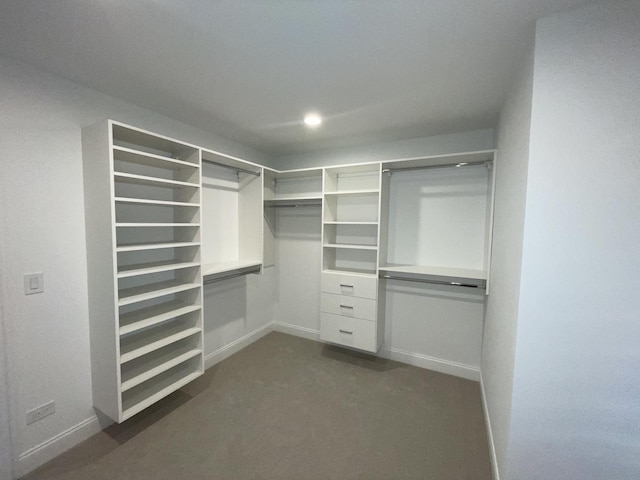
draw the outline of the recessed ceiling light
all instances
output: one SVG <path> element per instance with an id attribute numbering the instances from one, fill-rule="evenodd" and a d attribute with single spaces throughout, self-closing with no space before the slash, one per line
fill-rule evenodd
<path id="1" fill-rule="evenodd" d="M 304 120 L 305 125 L 310 128 L 315 128 L 319 127 L 322 123 L 322 117 L 317 113 L 309 113 L 305 115 Z"/>

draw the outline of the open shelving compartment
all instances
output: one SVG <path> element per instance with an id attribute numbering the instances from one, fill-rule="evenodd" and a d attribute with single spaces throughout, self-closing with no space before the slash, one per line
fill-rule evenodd
<path id="1" fill-rule="evenodd" d="M 374 353 L 380 348 L 384 334 L 383 318 L 378 316 L 378 253 L 380 242 L 380 198 L 381 188 L 380 163 L 325 168 L 323 181 L 322 242 L 322 278 L 320 338 L 327 342 Z"/>
<path id="2" fill-rule="evenodd" d="M 487 289 L 493 200 L 493 151 L 471 153 L 383 162 L 383 195 L 386 204 L 383 213 L 386 235 L 380 253 L 379 274 L 381 278 L 482 289 Z"/>
<path id="3" fill-rule="evenodd" d="M 117 422 L 121 422 L 205 372 L 202 349 L 202 293 L 200 253 L 200 205 L 201 197 L 199 148 L 112 121 L 83 129 L 83 142 L 91 337 L 92 373 L 95 407 Z M 169 369 L 173 371 L 172 381 L 166 380 Z"/>
<path id="4" fill-rule="evenodd" d="M 328 272 L 351 273 L 362 275 L 376 275 L 378 252 L 380 193 L 380 164 L 367 164 L 347 167 L 339 167 L 325 168 L 323 185 L 324 191 L 322 236 L 323 240 L 323 271 Z"/>
<path id="5" fill-rule="evenodd" d="M 204 284 L 253 273 L 261 273 L 263 262 L 263 234 L 262 230 L 263 200 L 262 167 L 224 154 L 208 150 L 202 150 L 202 215 L 206 220 L 203 226 L 203 269 L 202 273 Z"/>
<path id="6" fill-rule="evenodd" d="M 321 211 L 322 201 L 322 169 L 318 168 L 289 170 L 285 172 L 281 172 L 264 168 L 264 212 L 263 216 L 264 252 L 264 267 L 276 265 L 275 242 L 279 215 L 316 215 Z M 296 213 L 291 213 L 294 208 Z"/>

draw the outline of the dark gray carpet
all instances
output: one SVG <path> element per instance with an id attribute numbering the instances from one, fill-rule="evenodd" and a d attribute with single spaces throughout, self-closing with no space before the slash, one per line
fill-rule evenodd
<path id="1" fill-rule="evenodd" d="M 201 378 L 123 424 L 110 427 L 28 475 L 24 479 L 137 479 L 389 479 L 490 480 L 491 472 L 478 383 L 348 351 L 280 333 L 272 333 L 212 368 Z"/>

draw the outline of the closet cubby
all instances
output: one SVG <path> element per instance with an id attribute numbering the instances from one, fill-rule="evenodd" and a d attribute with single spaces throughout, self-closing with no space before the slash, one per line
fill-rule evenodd
<path id="1" fill-rule="evenodd" d="M 202 374 L 204 370 L 202 347 L 201 212 L 200 151 L 197 147 L 111 121 L 82 129 L 85 202 L 93 396 L 95 408 L 118 423 L 123 421 Z"/>
<path id="2" fill-rule="evenodd" d="M 203 226 L 202 251 L 203 275 L 205 283 L 230 276 L 261 272 L 263 261 L 263 232 L 262 228 L 263 198 L 262 167 L 233 157 L 209 150 L 202 150 L 202 213 L 204 220 Z"/>
<path id="3" fill-rule="evenodd" d="M 322 203 L 322 169 L 298 169 L 285 172 L 278 172 L 268 169 L 264 169 L 264 219 L 263 223 L 264 245 L 264 266 L 270 266 L 275 265 L 276 214 L 280 208 L 303 208 L 306 213 L 313 215 L 316 209 L 319 214 Z"/>
<path id="4" fill-rule="evenodd" d="M 291 206 L 300 205 L 320 205 L 322 198 L 322 169 L 301 169 L 284 172 L 265 171 L 264 182 L 264 199 L 265 207 Z"/>

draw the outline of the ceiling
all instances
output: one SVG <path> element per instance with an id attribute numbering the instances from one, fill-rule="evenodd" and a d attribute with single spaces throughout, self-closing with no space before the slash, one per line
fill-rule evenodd
<path id="1" fill-rule="evenodd" d="M 512 75 L 533 36 L 535 19 L 583 4 L 585 0 L 141 0 L 3 0 L 0 4 L 0 55 L 26 62 L 64 78 L 234 140 L 273 156 L 328 148 L 494 127 Z M 302 126 L 303 113 L 312 109 L 324 114 L 325 124 L 313 132 Z"/>

